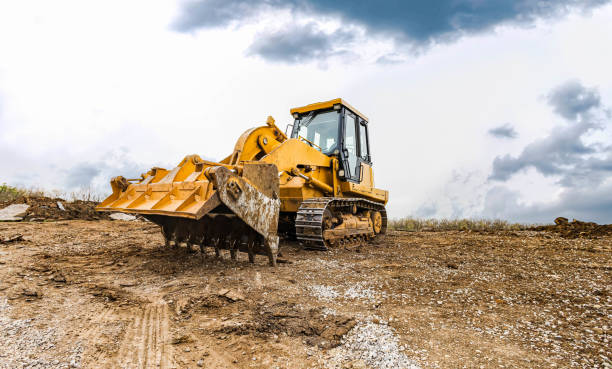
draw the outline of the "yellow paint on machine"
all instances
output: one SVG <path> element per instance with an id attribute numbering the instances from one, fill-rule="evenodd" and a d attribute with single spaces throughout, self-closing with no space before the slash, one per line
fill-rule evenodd
<path id="1" fill-rule="evenodd" d="M 198 219 L 223 203 L 217 195 L 219 184 L 214 173 L 216 167 L 224 167 L 246 184 L 260 191 L 265 191 L 266 183 L 271 180 L 256 174 L 244 175 L 246 167 L 255 168 L 257 163 L 274 165 L 278 174 L 279 188 L 277 193 L 270 193 L 271 197 L 280 199 L 280 212 L 296 212 L 302 201 L 315 197 L 359 197 L 385 204 L 388 200 L 388 191 L 374 188 L 372 166 L 363 162 L 361 181 L 357 183 L 343 178 L 341 169 L 342 165 L 337 155 L 326 155 L 312 145 L 299 138 L 289 138 L 277 127 L 273 118 L 268 116 L 266 124 L 246 131 L 238 139 L 231 154 L 219 162 L 203 160 L 199 155 L 187 155 L 174 169 L 153 168 L 136 179 L 128 180 L 123 177 L 114 177 L 111 182 L 113 193 L 95 209 L 99 211 L 121 212 Z M 290 109 L 291 114 L 305 114 L 314 111 L 344 107 L 367 122 L 367 118 L 341 98 Z"/>

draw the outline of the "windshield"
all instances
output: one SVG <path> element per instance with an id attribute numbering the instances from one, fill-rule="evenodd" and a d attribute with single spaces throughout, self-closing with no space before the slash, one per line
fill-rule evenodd
<path id="1" fill-rule="evenodd" d="M 313 147 L 318 150 L 327 155 L 331 154 L 336 150 L 338 145 L 339 119 L 339 111 L 329 111 L 325 112 L 313 112 L 295 121 L 292 137 L 305 139 L 314 145 Z"/>

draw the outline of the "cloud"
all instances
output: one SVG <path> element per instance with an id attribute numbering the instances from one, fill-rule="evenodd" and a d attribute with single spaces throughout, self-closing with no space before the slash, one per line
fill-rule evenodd
<path id="1" fill-rule="evenodd" d="M 553 107 L 555 112 L 568 120 L 575 120 L 587 113 L 594 108 L 600 107 L 601 103 L 599 94 L 597 90 L 593 88 L 586 88 L 581 85 L 579 81 L 572 80 L 567 82 L 553 90 L 548 96 L 548 102 Z"/>
<path id="2" fill-rule="evenodd" d="M 311 22 L 304 25 L 293 26 L 288 29 L 264 32 L 256 35 L 256 41 L 252 44 L 248 50 L 248 54 L 253 55 L 258 55 L 268 60 L 293 63 L 307 62 L 313 60 L 323 60 L 335 55 L 340 55 L 344 53 L 341 49 L 354 40 L 354 35 L 342 30 L 337 30 L 331 33 L 326 33 L 320 30 L 315 23 Z"/>
<path id="3" fill-rule="evenodd" d="M 200 1 L 189 1 L 185 2 L 178 18 L 173 22 L 172 27 L 176 30 L 182 32 L 189 32 L 194 31 L 200 28 L 208 28 L 225 26 L 234 21 L 242 20 L 253 16 L 268 7 L 275 7 L 286 6 L 283 1 L 257 0 L 253 1 L 243 0 L 202 0 Z"/>
<path id="4" fill-rule="evenodd" d="M 85 188 L 94 190 L 100 193 L 105 193 L 110 192 L 110 187 L 109 182 L 111 178 L 121 175 L 127 178 L 138 178 L 152 167 L 160 164 L 140 163 L 131 159 L 129 149 L 125 148 L 108 151 L 103 157 L 104 159 L 93 161 L 85 161 L 77 163 L 64 171 L 64 175 L 65 180 L 64 187 L 72 190 Z M 165 166 L 171 168 L 173 166 Z"/>
<path id="5" fill-rule="evenodd" d="M 487 132 L 491 135 L 498 138 L 513 139 L 517 137 L 518 137 L 518 135 L 513 126 L 512 126 L 508 123 L 491 129 Z"/>
<path id="6" fill-rule="evenodd" d="M 593 123 L 586 122 L 567 127 L 559 128 L 554 131 L 547 137 L 528 144 L 518 156 L 514 157 L 507 155 L 500 157 L 496 157 L 493 162 L 493 171 L 489 179 L 502 181 L 506 181 L 514 174 L 529 167 L 533 167 L 545 176 L 556 175 L 569 174 L 568 165 L 573 167 L 586 164 L 583 155 L 596 152 L 594 145 L 586 145 L 583 141 L 581 137 L 597 127 Z"/>
<path id="7" fill-rule="evenodd" d="M 548 96 L 548 102 L 556 113 L 566 120 L 566 125 L 554 129 L 548 136 L 529 143 L 517 157 L 508 155 L 496 157 L 493 162 L 493 171 L 488 179 L 505 182 L 519 171 L 534 167 L 541 175 L 559 177 L 557 183 L 561 191 L 558 199 L 550 203 L 534 203 L 528 206 L 520 202 L 520 193 L 501 185 L 497 185 L 488 190 L 485 197 L 483 215 L 487 217 L 501 218 L 529 222 L 550 222 L 557 216 L 602 222 L 612 222 L 612 146 L 597 142 L 594 138 L 603 136 L 610 123 L 610 115 L 602 105 L 599 93 L 596 88 L 587 88 L 577 81 L 569 81 L 553 89 Z"/>
<path id="8" fill-rule="evenodd" d="M 438 207 L 436 203 L 432 201 L 431 201 L 424 203 L 415 211 L 415 215 L 418 217 L 423 218 L 430 218 L 436 215 L 439 211 Z"/>
<path id="9" fill-rule="evenodd" d="M 569 125 L 556 128 L 546 137 L 535 141 L 527 145 L 519 155 L 515 157 L 508 155 L 496 157 L 493 162 L 493 169 L 490 179 L 500 181 L 507 181 L 514 174 L 524 169 L 532 167 L 545 176 L 560 176 L 559 184 L 566 186 L 572 186 L 578 183 L 595 185 L 601 183 L 608 175 L 612 174 L 612 151 L 610 147 L 597 142 L 585 143 L 585 136 L 591 133 L 602 130 L 606 127 L 599 122 L 595 109 L 601 107 L 598 91 L 586 88 L 576 81 L 570 81 L 556 88 L 549 95 L 549 102 L 556 112 L 566 119 L 570 120 Z M 580 122 L 574 122 L 579 117 Z"/>
<path id="10" fill-rule="evenodd" d="M 501 24 L 526 25 L 533 24 L 537 19 L 561 16 L 573 10 L 584 11 L 610 2 L 610 0 L 501 0 L 491 1 L 469 0 L 439 0 L 433 5 L 428 1 L 406 1 L 400 2 L 392 0 L 373 1 L 325 0 L 193 0 L 185 3 L 179 15 L 173 24 L 174 29 L 181 32 L 191 32 L 204 28 L 222 27 L 234 23 L 239 24 L 259 21 L 263 13 L 272 10 L 288 10 L 298 18 L 338 18 L 345 25 L 349 24 L 364 27 L 371 34 L 387 35 L 401 44 L 419 48 L 428 46 L 434 43 L 456 40 L 464 35 L 488 31 Z M 256 47 L 252 45 L 251 54 L 262 49 L 264 58 L 298 62 L 303 61 L 291 48 Z M 287 40 L 296 33 L 292 26 L 275 33 L 273 38 L 268 41 L 258 41 L 270 46 L 274 39 Z M 328 40 L 323 42 L 321 33 L 313 47 L 319 46 L 318 50 L 310 49 L 315 53 L 325 56 L 323 48 L 333 41 L 333 35 L 327 34 Z"/>
<path id="11" fill-rule="evenodd" d="M 393 53 L 388 53 L 381 56 L 376 60 L 376 63 L 382 65 L 391 65 L 400 64 L 404 62 L 405 62 L 405 58 L 399 53 L 395 52 L 391 52 Z"/>
<path id="12" fill-rule="evenodd" d="M 90 163 L 79 163 L 67 171 L 66 180 L 66 185 L 71 188 L 87 187 L 91 185 L 93 180 L 97 176 L 101 173 L 102 169 L 100 164 Z"/>
<path id="13" fill-rule="evenodd" d="M 585 221 L 594 221 L 600 223 L 612 223 L 612 182 L 595 188 L 575 188 L 565 189 L 557 200 L 551 203 L 526 205 L 519 202 L 520 194 L 500 185 L 492 188 L 486 193 L 483 216 L 490 218 L 507 219 L 512 221 L 530 223 L 551 223 L 557 217 L 562 216 L 570 219 L 574 218 Z"/>

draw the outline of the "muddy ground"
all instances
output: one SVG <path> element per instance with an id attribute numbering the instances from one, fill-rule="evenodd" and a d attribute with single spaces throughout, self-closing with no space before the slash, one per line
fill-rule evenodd
<path id="1" fill-rule="evenodd" d="M 164 247 L 158 227 L 148 222 L 76 221 L 0 223 L 0 368 L 146 368 L 398 368 L 610 368 L 612 311 L 612 236 L 568 239 L 547 231 L 484 233 L 456 232 L 391 232 L 376 244 L 324 252 L 302 251 L 297 243 L 281 243 L 283 264 L 270 269 L 266 257 L 258 257 L 255 265 L 248 264 L 246 254 L 231 262 L 226 254 L 218 261 L 211 250 L 205 255 Z"/>

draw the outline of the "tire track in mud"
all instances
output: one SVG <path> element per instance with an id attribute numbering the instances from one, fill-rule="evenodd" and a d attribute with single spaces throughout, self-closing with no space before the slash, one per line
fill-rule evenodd
<path id="1" fill-rule="evenodd" d="M 90 322 L 90 328 L 78 336 L 78 340 L 83 344 L 86 344 L 86 350 L 91 352 L 87 352 L 84 356 L 84 362 L 89 363 L 96 363 L 101 364 L 106 361 L 103 357 L 104 352 L 96 349 L 96 344 L 99 343 L 101 338 L 104 333 L 105 324 L 111 319 L 114 314 L 114 311 L 110 309 L 104 309 L 101 313 L 96 315 L 94 319 Z"/>
<path id="2" fill-rule="evenodd" d="M 136 312 L 133 316 L 133 320 L 128 326 L 117 357 L 116 362 L 117 367 L 128 369 L 162 368 L 161 369 L 173 367 L 172 352 L 171 346 L 169 340 L 169 308 L 165 302 L 161 301 L 144 306 L 144 308 Z"/>

